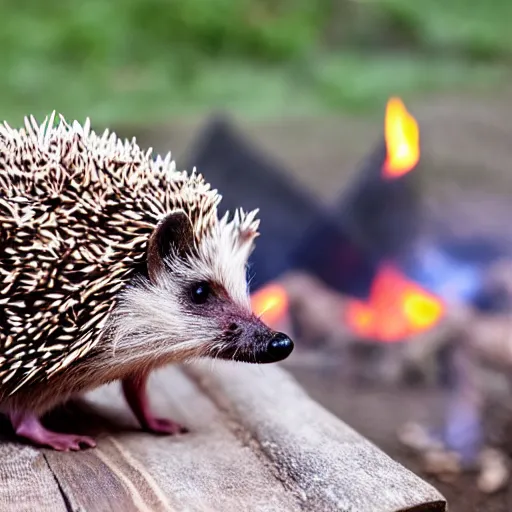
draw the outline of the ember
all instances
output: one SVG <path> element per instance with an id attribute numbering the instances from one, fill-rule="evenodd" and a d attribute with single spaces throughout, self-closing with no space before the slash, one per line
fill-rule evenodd
<path id="1" fill-rule="evenodd" d="M 440 299 L 422 289 L 419 285 L 408 279 L 392 266 L 386 264 L 379 271 L 372 285 L 369 297 L 367 301 L 354 300 L 349 303 L 346 312 L 346 321 L 356 334 L 364 338 L 373 339 L 385 342 L 395 342 L 433 327 L 443 317 L 444 305 Z"/>
<path id="2" fill-rule="evenodd" d="M 278 322 L 284 318 L 288 310 L 288 296 L 283 286 L 278 284 L 272 283 L 255 292 L 251 297 L 252 308 L 255 314 L 259 316 L 271 327 L 276 326 Z"/>
<path id="3" fill-rule="evenodd" d="M 385 138 L 387 154 L 383 169 L 383 175 L 387 178 L 397 178 L 411 171 L 417 164 L 420 158 L 419 135 L 419 130 L 417 122 L 412 115 L 408 112 L 400 99 L 396 98 L 391 98 L 387 104 L 385 120 Z"/>

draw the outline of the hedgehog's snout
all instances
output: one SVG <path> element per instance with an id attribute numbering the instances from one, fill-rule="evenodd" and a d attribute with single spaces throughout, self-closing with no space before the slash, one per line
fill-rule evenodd
<path id="1" fill-rule="evenodd" d="M 274 362 L 283 360 L 287 358 L 291 353 L 293 351 L 294 345 L 293 341 L 285 334 L 281 332 L 277 332 L 273 338 L 267 345 L 266 355 L 270 361 L 267 362 Z"/>
<path id="2" fill-rule="evenodd" d="M 255 317 L 249 319 L 241 319 L 231 320 L 226 327 L 224 331 L 225 347 L 220 356 L 224 358 L 243 362 L 262 363 L 271 363 L 280 361 L 286 359 L 293 352 L 294 345 L 291 339 L 284 333 L 274 331 L 267 326 L 257 318 Z"/>
<path id="3" fill-rule="evenodd" d="M 272 363 L 284 360 L 290 355 L 294 347 L 292 340 L 285 334 L 267 329 L 267 331 L 263 336 L 259 333 L 253 338 L 252 342 L 254 358 L 255 362 L 260 364 L 267 363 Z"/>

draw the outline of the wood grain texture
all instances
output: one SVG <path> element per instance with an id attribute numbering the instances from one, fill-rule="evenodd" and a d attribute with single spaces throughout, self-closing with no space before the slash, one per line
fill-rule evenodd
<path id="1" fill-rule="evenodd" d="M 170 368 L 153 376 L 149 387 L 154 409 L 160 416 L 171 417 L 187 426 L 192 431 L 184 436 L 158 436 L 140 431 L 122 399 L 117 385 L 106 386 L 88 396 L 88 408 L 77 411 L 68 410 L 69 418 L 59 417 L 60 423 L 77 427 L 76 415 L 82 416 L 77 423 L 92 425 L 90 431 L 98 437 L 98 449 L 77 453 L 65 454 L 47 451 L 46 456 L 68 499 L 72 510 L 155 511 L 248 511 L 257 510 L 275 512 L 283 510 L 298 511 L 299 507 L 283 487 L 252 450 L 239 441 L 225 424 L 222 416 L 208 398 L 198 391 L 198 387 L 177 368 Z"/>
<path id="2" fill-rule="evenodd" d="M 23 512 L 63 512 L 67 510 L 65 501 L 54 476 L 43 453 L 33 448 L 2 438 L 0 442 L 0 512 L 16 511 Z"/>
<path id="3" fill-rule="evenodd" d="M 289 374 L 277 367 L 243 367 L 224 362 L 222 370 L 213 374 L 198 364 L 188 370 L 217 405 L 247 432 L 251 433 L 265 457 L 273 464 L 276 477 L 282 481 L 287 488 L 301 500 L 304 508 L 308 510 L 336 510 L 366 512 L 388 512 L 421 510 L 430 511 L 444 511 L 446 505 L 441 495 L 431 486 L 387 456 L 371 443 L 309 398 Z"/>
<path id="4" fill-rule="evenodd" d="M 153 375 L 149 388 L 153 407 L 159 415 L 173 418 L 189 428 L 191 433 L 178 436 L 156 436 L 140 430 L 124 402 L 117 384 L 106 386 L 88 395 L 85 402 L 70 405 L 51 416 L 48 421 L 53 428 L 87 433 L 98 437 L 97 449 L 74 453 L 61 453 L 49 450 L 39 450 L 6 440 L 0 447 L 0 511 L 32 510 L 113 511 L 169 511 L 270 512 L 315 510 L 319 512 L 332 510 L 366 512 L 445 511 L 445 501 L 434 489 L 393 461 L 310 399 L 287 373 L 276 366 L 262 369 L 244 365 L 216 364 L 213 369 L 209 363 L 190 365 L 184 369 L 170 368 Z"/>

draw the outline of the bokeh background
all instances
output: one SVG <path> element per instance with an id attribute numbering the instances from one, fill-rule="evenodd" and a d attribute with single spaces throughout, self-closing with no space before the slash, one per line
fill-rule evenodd
<path id="1" fill-rule="evenodd" d="M 79 120 L 87 115 L 100 123 L 167 120 L 171 116 L 196 114 L 218 108 L 234 110 L 245 116 L 274 116 L 362 110 L 380 107 L 389 94 L 409 95 L 457 88 L 467 90 L 503 83 L 512 50 L 512 4 L 506 0 L 425 0 L 417 3 L 409 0 L 123 0 L 23 0 L 3 0 L 0 5 L 0 107 L 3 118 L 15 122 L 28 112 L 40 117 L 53 108 Z"/>
<path id="2" fill-rule="evenodd" d="M 295 181 L 314 198 L 331 205 L 381 138 L 385 103 L 391 95 L 401 97 L 419 121 L 422 141 L 422 168 L 426 191 L 455 191 L 456 198 L 467 197 L 460 187 L 467 186 L 481 198 L 483 191 L 512 206 L 512 66 L 512 0 L 0 0 L 0 118 L 18 127 L 27 113 L 41 120 L 54 109 L 69 119 L 91 118 L 94 128 L 108 127 L 130 137 L 136 135 L 141 146 L 184 156 L 212 112 L 232 114 L 245 137 L 289 172 L 290 183 Z M 348 387 L 344 365 L 329 356 L 314 358 L 317 347 L 313 342 L 308 358 L 290 359 L 289 368 L 312 396 L 391 455 L 439 487 L 455 512 L 512 510 L 512 487 L 509 483 L 491 495 L 480 492 L 473 475 L 451 475 L 448 482 L 432 476 L 397 440 L 397 428 L 406 421 L 443 417 L 445 395 L 437 389 L 383 388 Z M 512 211 L 506 207 L 498 220 L 508 228 Z M 477 215 L 490 223 L 499 216 L 484 213 L 480 202 Z M 511 462 L 512 443 L 501 440 L 501 447 Z M 512 432 L 500 419 L 492 431 Z M 329 307 L 329 302 L 319 302 L 317 320 Z M 460 223 L 473 226 L 475 216 L 469 214 Z M 392 350 L 385 360 L 392 363 L 399 359 Z M 494 411 L 504 410 L 508 397 Z M 469 211 L 475 213 L 470 200 Z"/>

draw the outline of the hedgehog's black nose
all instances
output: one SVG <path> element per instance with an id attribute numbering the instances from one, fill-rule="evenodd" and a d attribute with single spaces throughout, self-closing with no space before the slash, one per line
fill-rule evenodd
<path id="1" fill-rule="evenodd" d="M 294 344 L 290 338 L 282 332 L 277 332 L 267 346 L 267 356 L 270 362 L 275 362 L 280 361 L 286 359 L 290 355 L 294 348 Z"/>

